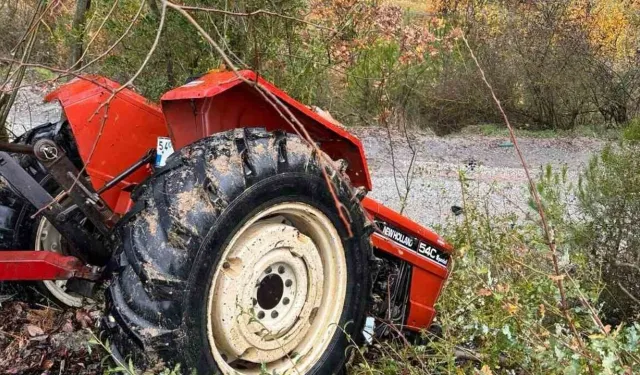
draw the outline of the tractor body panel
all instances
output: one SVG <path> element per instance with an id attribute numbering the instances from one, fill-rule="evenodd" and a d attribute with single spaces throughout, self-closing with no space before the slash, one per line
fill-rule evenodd
<path id="1" fill-rule="evenodd" d="M 287 124 L 288 115 L 275 109 L 265 97 L 278 99 L 288 108 L 322 150 L 334 160 L 343 159 L 350 165 L 347 172 L 354 186 L 361 186 L 370 191 L 372 186 L 363 147 L 360 141 L 336 122 L 315 112 L 305 105 L 295 100 L 260 77 L 252 71 L 245 70 L 238 72 L 244 80 L 233 72 L 212 72 L 166 93 L 161 98 L 163 110 L 175 150 L 199 139 L 219 132 L 236 128 L 265 127 L 268 131 L 283 130 L 292 133 L 298 133 L 302 131 Z M 261 90 L 243 80 L 259 83 L 267 92 Z"/>
<path id="2" fill-rule="evenodd" d="M 168 137 L 168 131 L 160 108 L 132 90 L 126 89 L 117 92 L 112 99 L 112 95 L 121 85 L 100 76 L 87 76 L 73 80 L 44 97 L 46 101 L 58 100 L 71 127 L 77 144 L 78 150 L 94 189 L 98 190 L 108 181 L 133 164 L 151 149 L 155 149 L 158 137 Z M 147 165 L 134 173 L 113 188 L 100 195 L 113 211 L 122 215 L 128 207 L 129 189 L 151 175 L 151 168 Z"/>
<path id="3" fill-rule="evenodd" d="M 405 261 L 413 266 L 409 296 L 409 313 L 407 319 L 407 328 L 418 330 L 428 327 L 435 316 L 434 305 L 448 276 L 450 255 L 453 249 L 443 238 L 428 228 L 422 226 L 407 218 L 369 197 L 365 197 L 362 202 L 363 207 L 376 223 L 378 228 L 371 236 L 372 243 L 375 248 Z"/>

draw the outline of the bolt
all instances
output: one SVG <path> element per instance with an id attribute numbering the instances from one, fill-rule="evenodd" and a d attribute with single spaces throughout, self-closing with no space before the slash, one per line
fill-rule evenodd
<path id="1" fill-rule="evenodd" d="M 287 287 L 291 287 L 292 283 L 293 283 L 292 280 L 289 279 L 285 281 L 285 286 Z"/>
<path id="2" fill-rule="evenodd" d="M 270 267 L 268 267 L 265 271 L 266 274 L 270 274 L 272 272 L 272 268 Z"/>
<path id="3" fill-rule="evenodd" d="M 259 311 L 257 315 L 258 319 L 262 319 L 266 316 L 265 315 L 264 311 Z"/>
<path id="4" fill-rule="evenodd" d="M 285 271 L 284 265 L 283 267 L 282 265 L 278 267 L 278 272 L 281 274 L 283 274 Z"/>
<path id="5" fill-rule="evenodd" d="M 271 317 L 275 319 L 276 318 L 278 317 L 278 312 L 274 310 L 273 312 L 272 310 Z"/>
<path id="6" fill-rule="evenodd" d="M 252 302 L 253 306 L 257 305 L 257 299 L 256 298 L 252 298 Z"/>
<path id="7" fill-rule="evenodd" d="M 288 305 L 290 301 L 290 299 L 286 297 L 283 299 L 283 304 L 286 305 Z"/>
<path id="8" fill-rule="evenodd" d="M 224 262 L 223 264 L 223 268 L 225 269 L 229 269 L 231 266 L 229 262 Z"/>

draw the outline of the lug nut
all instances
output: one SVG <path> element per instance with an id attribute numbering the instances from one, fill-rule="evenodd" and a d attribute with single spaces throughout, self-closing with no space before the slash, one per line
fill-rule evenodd
<path id="1" fill-rule="evenodd" d="M 286 297 L 283 299 L 283 304 L 286 305 L 288 305 L 290 301 L 290 299 Z"/>
<path id="2" fill-rule="evenodd" d="M 270 274 L 272 272 L 272 268 L 270 267 L 268 267 L 265 271 L 266 274 Z"/>
<path id="3" fill-rule="evenodd" d="M 253 306 L 257 305 L 257 299 L 256 298 L 252 298 L 252 302 Z"/>
<path id="4" fill-rule="evenodd" d="M 274 310 L 274 311 L 271 312 L 271 318 L 275 318 L 274 319 L 278 317 L 278 312 Z"/>
<path id="5" fill-rule="evenodd" d="M 278 269 L 278 273 L 282 274 L 286 271 L 285 270 L 284 266 L 279 266 Z"/>
<path id="6" fill-rule="evenodd" d="M 292 283 L 292 280 L 289 279 L 285 281 L 285 286 L 287 287 L 291 287 Z"/>
<path id="7" fill-rule="evenodd" d="M 264 311 L 259 311 L 257 315 L 258 319 L 262 319 L 266 316 L 265 315 Z"/>

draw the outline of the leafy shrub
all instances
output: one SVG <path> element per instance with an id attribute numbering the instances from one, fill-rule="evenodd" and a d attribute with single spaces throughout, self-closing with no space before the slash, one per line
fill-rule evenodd
<path id="1" fill-rule="evenodd" d="M 613 323 L 636 320 L 640 315 L 640 232 L 640 169 L 637 164 L 640 159 L 640 148 L 627 142 L 614 146 L 609 146 L 604 149 L 599 157 L 593 159 L 581 178 L 578 193 L 579 207 L 584 216 L 583 221 L 576 229 L 575 234 L 576 247 L 586 252 L 594 266 L 601 269 L 606 286 L 601 298 L 605 318 Z"/>
<path id="2" fill-rule="evenodd" d="M 640 117 L 638 117 L 629 122 L 627 126 L 623 131 L 623 139 L 627 141 L 633 142 L 637 142 L 640 141 Z"/>
<path id="3" fill-rule="evenodd" d="M 548 248 L 541 231 L 536 213 L 521 219 L 514 214 L 496 216 L 490 213 L 487 201 L 463 178 L 465 201 L 464 215 L 445 227 L 448 239 L 457 249 L 450 278 L 439 300 L 437 322 L 442 328 L 441 338 L 432 338 L 427 345 L 406 347 L 399 343 L 377 343 L 351 371 L 356 374 L 490 373 L 535 374 L 589 374 L 589 367 L 597 374 L 637 373 L 640 369 L 640 324 L 632 322 L 615 327 L 602 325 L 595 320 L 591 309 L 598 306 L 603 283 L 600 273 L 592 271 L 591 260 L 573 246 L 572 236 L 565 232 L 566 199 L 573 194 L 563 172 L 555 173 L 548 168 L 543 174 L 540 189 L 556 233 L 561 276 L 556 276 Z M 568 314 L 584 345 L 582 350 L 562 309 L 560 294 L 556 282 L 562 278 L 566 290 Z"/>

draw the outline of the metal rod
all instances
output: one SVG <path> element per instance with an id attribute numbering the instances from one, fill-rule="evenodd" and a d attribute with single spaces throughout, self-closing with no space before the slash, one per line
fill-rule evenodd
<path id="1" fill-rule="evenodd" d="M 132 165 L 101 187 L 97 192 L 99 195 L 115 186 L 134 172 L 144 165 L 152 162 L 156 157 L 156 149 L 150 149 L 141 159 Z"/>
<path id="2" fill-rule="evenodd" d="M 0 142 L 0 151 L 7 152 L 15 153 L 30 154 L 34 154 L 34 149 L 32 145 L 20 144 L 10 143 L 4 142 Z"/>

